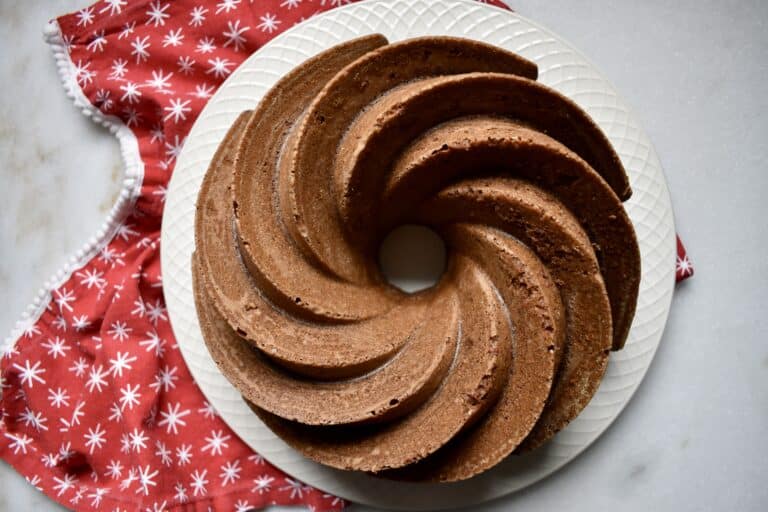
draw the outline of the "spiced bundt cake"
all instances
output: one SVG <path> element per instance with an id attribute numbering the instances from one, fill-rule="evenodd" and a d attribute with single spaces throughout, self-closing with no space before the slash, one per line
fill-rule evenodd
<path id="1" fill-rule="evenodd" d="M 468 478 L 490 468 L 512 452 L 534 449 L 552 437 L 584 409 L 600 383 L 611 350 L 623 347 L 634 313 L 640 277 L 640 257 L 634 231 L 622 204 L 631 194 L 627 176 L 611 144 L 586 113 L 564 96 L 536 82 L 537 66 L 513 53 L 479 42 L 447 37 L 427 37 L 390 44 L 379 34 L 343 43 L 305 62 L 276 83 L 254 111 L 241 114 L 217 150 L 199 193 L 196 221 L 196 250 L 192 261 L 196 302 L 203 334 L 213 359 L 258 415 L 279 436 L 308 457 L 334 467 L 411 480 L 454 481 Z M 449 253 L 446 271 L 434 288 L 408 295 L 387 283 L 376 261 L 383 236 L 401 224 L 427 224 L 443 236 Z"/>

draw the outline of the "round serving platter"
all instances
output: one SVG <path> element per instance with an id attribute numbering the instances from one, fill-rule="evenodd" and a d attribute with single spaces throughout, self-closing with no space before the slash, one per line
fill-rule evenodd
<path id="1" fill-rule="evenodd" d="M 341 7 L 316 16 L 278 36 L 245 61 L 220 88 L 206 106 L 189 134 L 169 185 L 162 228 L 162 270 L 168 313 L 180 348 L 192 374 L 203 393 L 237 435 L 277 467 L 301 481 L 354 502 L 392 509 L 415 510 L 468 506 L 515 492 L 541 479 L 566 464 L 598 438 L 628 403 L 649 367 L 660 340 L 668 314 L 674 285 L 675 255 L 675 231 L 669 193 L 657 155 L 635 116 L 600 72 L 570 44 L 538 24 L 509 11 L 469 0 L 415 1 L 399 0 L 371 0 Z M 362 474 L 335 470 L 310 461 L 280 440 L 258 419 L 210 358 L 202 337 L 194 304 L 190 260 L 194 247 L 195 202 L 203 177 L 217 146 L 239 113 L 252 108 L 279 78 L 306 59 L 338 43 L 370 33 L 382 33 L 391 41 L 426 35 L 448 35 L 476 39 L 506 48 L 538 63 L 539 81 L 560 91 L 584 108 L 608 136 L 626 167 L 634 193 L 625 206 L 637 232 L 642 261 L 642 277 L 636 315 L 624 350 L 612 354 L 605 377 L 591 403 L 569 426 L 544 447 L 525 456 L 513 456 L 479 477 L 455 484 L 410 484 L 385 480 Z"/>

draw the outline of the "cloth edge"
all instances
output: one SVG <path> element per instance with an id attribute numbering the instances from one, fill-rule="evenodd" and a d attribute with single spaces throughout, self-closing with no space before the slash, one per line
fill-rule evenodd
<path id="1" fill-rule="evenodd" d="M 79 83 L 77 70 L 68 53 L 59 24 L 56 20 L 52 20 L 44 27 L 43 35 L 52 52 L 61 83 L 67 96 L 84 115 L 107 129 L 118 139 L 123 162 L 123 180 L 118 198 L 97 232 L 45 282 L 32 301 L 22 313 L 9 334 L 4 340 L 1 349 L 3 354 L 11 349 L 29 327 L 35 324 L 51 300 L 53 291 L 69 279 L 73 272 L 81 268 L 109 243 L 114 237 L 121 223 L 131 212 L 140 192 L 144 174 L 144 164 L 141 160 L 138 141 L 132 131 L 118 117 L 105 115 L 88 100 Z"/>

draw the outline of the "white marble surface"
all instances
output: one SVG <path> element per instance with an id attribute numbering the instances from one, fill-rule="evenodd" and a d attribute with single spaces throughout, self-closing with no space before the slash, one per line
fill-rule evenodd
<path id="1" fill-rule="evenodd" d="M 768 208 L 761 197 L 768 188 L 768 95 L 768 3 L 761 0 L 745 1 L 702 0 L 625 2 L 598 0 L 578 5 L 564 0 L 513 0 L 518 11 L 554 29 L 584 51 L 610 78 L 642 118 L 667 171 L 680 231 L 696 263 L 697 277 L 678 288 L 670 320 L 657 357 L 638 393 L 621 417 L 594 446 L 557 474 L 523 492 L 488 505 L 483 510 L 660 510 L 768 510 L 768 343 L 768 323 L 763 309 L 768 302 Z M 6 42 L 0 58 L 1 97 L 0 102 L 0 202 L 6 209 L 0 220 L 0 329 L 4 336 L 41 285 L 97 229 L 118 192 L 121 167 L 117 141 L 73 109 L 58 82 L 52 59 L 41 37 L 42 26 L 49 17 L 85 5 L 82 0 L 28 0 L 23 3 L 0 1 L 0 40 Z M 0 464 L 0 510 L 61 510 L 6 466 Z"/>

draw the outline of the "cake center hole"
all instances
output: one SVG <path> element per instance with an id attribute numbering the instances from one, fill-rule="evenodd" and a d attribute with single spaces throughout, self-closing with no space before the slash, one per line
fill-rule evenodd
<path id="1" fill-rule="evenodd" d="M 384 240 L 379 251 L 379 264 L 382 272 L 389 283 L 407 293 L 414 293 L 434 286 L 439 280 L 445 270 L 446 262 L 446 247 L 441 237 L 433 230 L 427 227 L 419 225 L 403 225 L 390 232 Z"/>

